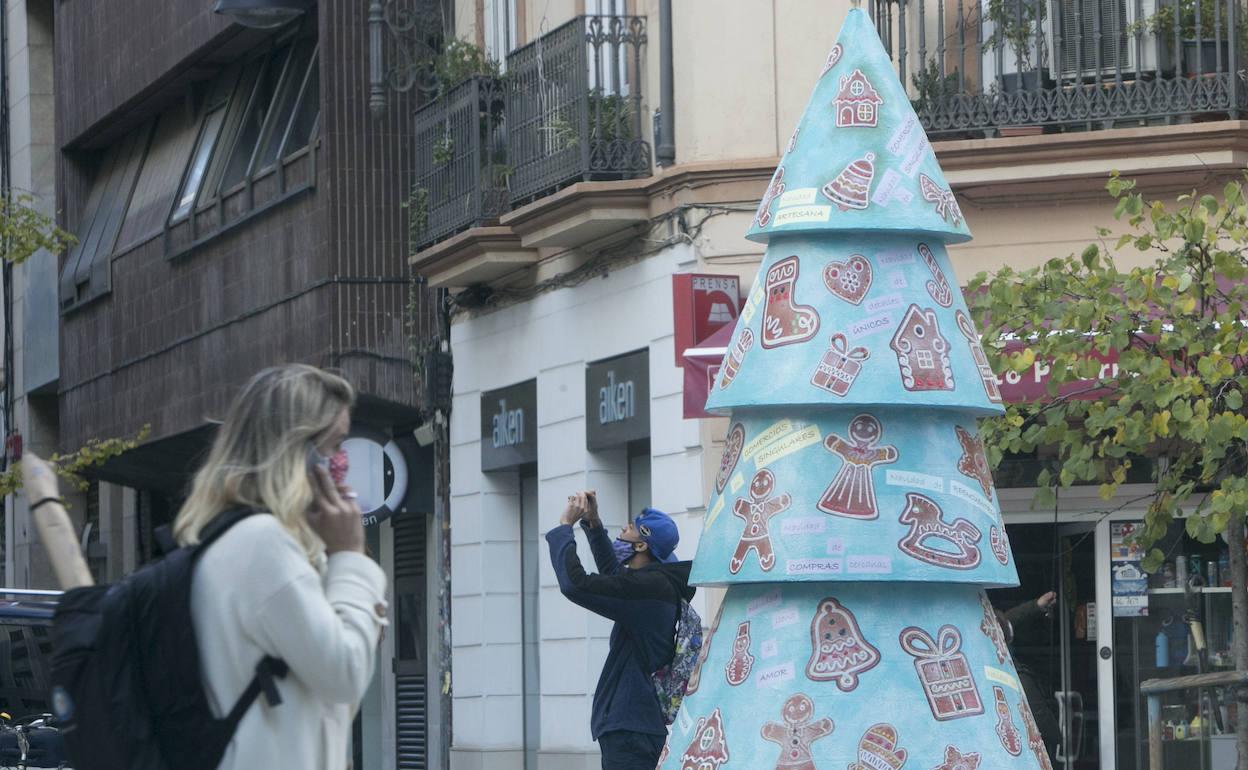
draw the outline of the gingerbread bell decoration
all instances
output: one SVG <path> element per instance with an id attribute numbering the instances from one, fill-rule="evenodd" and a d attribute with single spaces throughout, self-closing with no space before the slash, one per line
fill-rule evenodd
<path id="1" fill-rule="evenodd" d="M 866 13 L 853 9 L 827 59 L 812 62 L 813 96 L 758 207 L 747 237 L 767 244 L 762 262 L 706 408 L 729 417 L 722 456 L 713 476 L 691 582 L 727 588 L 658 770 L 1049 770 L 1050 764 L 1022 691 L 1006 637 L 985 588 L 1017 585 L 1017 574 L 977 418 L 1002 413 L 1001 394 L 950 263 L 947 246 L 970 239 L 965 212 L 945 179 L 901 81 Z"/>

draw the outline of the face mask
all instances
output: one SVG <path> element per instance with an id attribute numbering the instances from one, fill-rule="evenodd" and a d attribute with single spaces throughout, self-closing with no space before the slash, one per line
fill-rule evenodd
<path id="1" fill-rule="evenodd" d="M 613 548 L 617 559 L 621 565 L 626 564 L 635 554 L 632 542 L 617 538 L 613 543 Z"/>

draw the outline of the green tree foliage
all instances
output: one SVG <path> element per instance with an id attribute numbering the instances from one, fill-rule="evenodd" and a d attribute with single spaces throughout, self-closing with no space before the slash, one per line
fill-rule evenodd
<path id="1" fill-rule="evenodd" d="M 1244 411 L 1248 381 L 1248 253 L 1248 203 L 1241 182 L 1227 183 L 1221 196 L 1186 194 L 1173 205 L 1145 200 L 1132 182 L 1113 175 L 1106 187 L 1116 200 L 1115 218 L 1126 226 L 1119 237 L 1102 228 L 1101 239 L 1078 255 L 1052 259 L 1039 268 L 980 273 L 968 285 L 972 313 L 984 334 L 986 352 L 996 371 L 1027 371 L 1035 362 L 1051 367 L 1047 401 L 1009 405 L 1005 416 L 986 421 L 982 430 L 994 468 L 1006 453 L 1027 452 L 1043 447 L 1056 452 L 1056 460 L 1038 481 L 1037 504 L 1052 504 L 1055 488 L 1095 482 L 1105 500 L 1114 498 L 1135 457 L 1159 458 L 1140 541 L 1147 549 L 1163 536 L 1172 521 L 1183 516 L 1188 534 L 1207 543 L 1225 531 L 1233 513 L 1248 511 L 1248 421 Z M 1114 256 L 1127 250 L 1149 255 L 1151 263 L 1127 270 L 1119 268 Z M 1145 560 L 1146 569 L 1158 568 L 1164 555 L 1153 547 Z M 1117 370 L 1089 354 L 1093 350 L 1102 355 L 1118 353 Z"/>

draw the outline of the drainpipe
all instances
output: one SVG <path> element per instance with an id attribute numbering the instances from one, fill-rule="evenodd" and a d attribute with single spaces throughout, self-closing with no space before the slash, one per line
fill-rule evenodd
<path id="1" fill-rule="evenodd" d="M 660 0 L 660 95 L 661 133 L 657 140 L 656 155 L 656 164 L 660 166 L 669 166 L 675 163 L 676 153 L 674 141 L 674 71 L 672 17 L 672 0 Z"/>

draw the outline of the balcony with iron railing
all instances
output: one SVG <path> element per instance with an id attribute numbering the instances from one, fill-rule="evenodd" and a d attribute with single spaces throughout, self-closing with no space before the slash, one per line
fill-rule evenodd
<path id="1" fill-rule="evenodd" d="M 408 203 L 411 247 L 419 251 L 470 228 L 490 225 L 504 214 L 581 181 L 612 181 L 648 176 L 651 172 L 651 146 L 643 131 L 645 18 L 628 16 L 579 16 L 508 55 L 501 76 L 474 76 L 453 87 L 416 112 L 415 183 Z"/>
<path id="2" fill-rule="evenodd" d="M 1248 97 L 1243 64 L 1248 21 L 1240 0 L 872 0 L 868 8 L 907 88 L 923 126 L 933 139 L 981 138 L 1002 135 L 1083 131 L 1237 118 Z"/>

